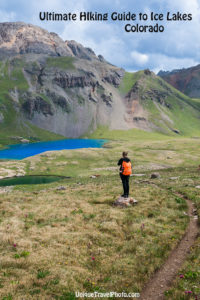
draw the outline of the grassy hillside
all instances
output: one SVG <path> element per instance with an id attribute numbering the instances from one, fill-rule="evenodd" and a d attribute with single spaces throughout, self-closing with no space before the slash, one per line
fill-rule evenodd
<path id="1" fill-rule="evenodd" d="M 122 93 L 122 95 L 126 95 L 131 89 L 133 85 L 138 81 L 136 80 L 139 80 L 143 74 L 143 71 L 138 71 L 140 72 L 131 73 L 129 72 L 125 72 L 123 79 L 120 84 L 119 89 L 120 93 Z"/>
<path id="2" fill-rule="evenodd" d="M 75 69 L 75 67 L 73 63 L 75 59 L 72 57 L 49 57 L 47 60 L 47 66 L 50 67 L 64 69 L 64 70 L 69 69 Z"/>
<path id="3" fill-rule="evenodd" d="M 132 139 L 137 141 L 144 140 L 148 141 L 149 140 L 166 140 L 170 138 L 170 136 L 169 135 L 157 132 L 149 132 L 142 130 L 138 129 L 122 130 L 111 130 L 106 126 L 99 126 L 92 134 L 88 135 L 84 135 L 84 137 L 94 138 L 98 138 L 100 139 L 104 138 L 110 140 L 116 140 L 121 141 L 126 140 L 130 140 Z"/>
<path id="4" fill-rule="evenodd" d="M 27 120 L 25 120 L 19 109 L 21 99 L 19 94 L 28 90 L 29 86 L 23 74 L 23 68 L 26 63 L 21 59 L 15 58 L 15 59 L 3 61 L 0 62 L 0 112 L 2 119 L 0 122 L 0 147 L 9 144 L 13 144 L 21 142 L 17 137 L 21 137 L 32 141 L 49 140 L 53 140 L 63 138 L 63 136 L 44 130 L 32 124 Z M 12 91 L 16 91 L 16 93 L 12 98 L 10 92 Z M 55 61 L 50 61 L 51 64 Z"/>
<path id="5" fill-rule="evenodd" d="M 119 91 L 125 96 L 130 92 L 132 87 L 136 85 L 139 86 L 138 96 L 138 100 L 148 114 L 148 119 L 157 127 L 157 131 L 162 131 L 167 134 L 172 134 L 174 130 L 178 130 L 181 135 L 190 136 L 200 136 L 200 111 L 199 100 L 192 99 L 183 94 L 177 90 L 160 78 L 151 73 L 151 75 L 146 75 L 144 71 L 140 71 L 135 73 L 126 73 L 119 87 Z"/>

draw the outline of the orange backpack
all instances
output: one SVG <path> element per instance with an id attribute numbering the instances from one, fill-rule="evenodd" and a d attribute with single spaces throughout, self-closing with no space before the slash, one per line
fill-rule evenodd
<path id="1" fill-rule="evenodd" d="M 122 174 L 128 176 L 129 174 L 130 176 L 132 172 L 132 168 L 130 160 L 129 162 L 123 161 L 122 166 Z"/>

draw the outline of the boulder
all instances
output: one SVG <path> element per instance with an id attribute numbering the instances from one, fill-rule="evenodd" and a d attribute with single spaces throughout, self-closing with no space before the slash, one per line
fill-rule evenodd
<path id="1" fill-rule="evenodd" d="M 21 142 L 24 143 L 29 143 L 29 140 L 27 139 L 21 139 Z"/>
<path id="2" fill-rule="evenodd" d="M 117 198 L 113 204 L 114 206 L 127 207 L 132 206 L 130 205 L 135 205 L 139 202 L 138 201 L 131 197 L 127 198 L 125 198 L 121 196 Z"/>
<path id="3" fill-rule="evenodd" d="M 90 176 L 90 178 L 94 178 L 93 179 L 101 176 L 98 174 Z"/>
<path id="4" fill-rule="evenodd" d="M 177 134 L 180 134 L 180 131 L 176 129 L 172 129 L 173 132 Z"/>
<path id="5" fill-rule="evenodd" d="M 4 115 L 0 112 L 0 123 L 3 123 L 4 119 Z"/>
<path id="6" fill-rule="evenodd" d="M 193 208 L 192 213 L 194 215 L 198 215 L 197 210 L 196 208 Z"/>
<path id="7" fill-rule="evenodd" d="M 65 190 L 67 189 L 63 186 L 59 186 L 56 190 Z"/>
<path id="8" fill-rule="evenodd" d="M 158 173 L 152 173 L 150 177 L 152 179 L 160 178 L 160 174 Z"/>

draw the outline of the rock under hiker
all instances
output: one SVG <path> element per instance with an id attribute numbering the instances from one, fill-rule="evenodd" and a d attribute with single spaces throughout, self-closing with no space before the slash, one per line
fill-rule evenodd
<path id="1" fill-rule="evenodd" d="M 120 167 L 120 176 L 122 181 L 124 193 L 120 196 L 127 198 L 129 197 L 129 178 L 132 172 L 132 168 L 130 159 L 126 156 L 128 156 L 128 152 L 124 152 L 122 153 L 122 157 L 123 158 L 119 159 L 118 164 Z"/>

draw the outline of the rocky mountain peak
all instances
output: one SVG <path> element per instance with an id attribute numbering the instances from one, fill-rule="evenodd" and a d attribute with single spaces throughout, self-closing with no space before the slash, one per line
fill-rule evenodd
<path id="1" fill-rule="evenodd" d="M 193 67 L 181 69 L 176 69 L 170 72 L 168 71 L 159 71 L 158 76 L 162 77 L 164 80 L 173 86 L 180 91 L 191 97 L 195 98 L 199 98 L 200 96 L 200 65 L 198 65 Z"/>
<path id="2" fill-rule="evenodd" d="M 80 44 L 74 41 L 63 41 L 56 33 L 48 31 L 37 26 L 20 22 L 8 22 L 4 23 L 0 23 L 0 57 L 15 56 L 13 55 L 30 53 L 39 54 L 43 54 L 51 56 L 71 56 L 91 60 L 95 59 L 100 60 L 90 48 L 85 48 Z"/>
<path id="3" fill-rule="evenodd" d="M 92 60 L 93 59 L 97 59 L 96 55 L 92 49 L 90 48 L 83 47 L 81 44 L 76 42 L 77 41 L 72 40 L 70 41 L 65 41 L 66 46 L 71 50 L 73 56 L 84 59 Z"/>
<path id="4" fill-rule="evenodd" d="M 58 35 L 54 33 L 50 33 L 44 29 L 30 24 L 26 24 L 22 22 L 9 22 L 5 23 L 0 23 L 0 56 L 4 56 L 29 53 L 44 54 L 54 56 L 71 56 L 71 52 L 66 46 L 64 42 Z"/>
<path id="5" fill-rule="evenodd" d="M 154 73 L 149 70 L 150 69 L 145 69 L 144 72 L 145 75 L 150 76 Z"/>

